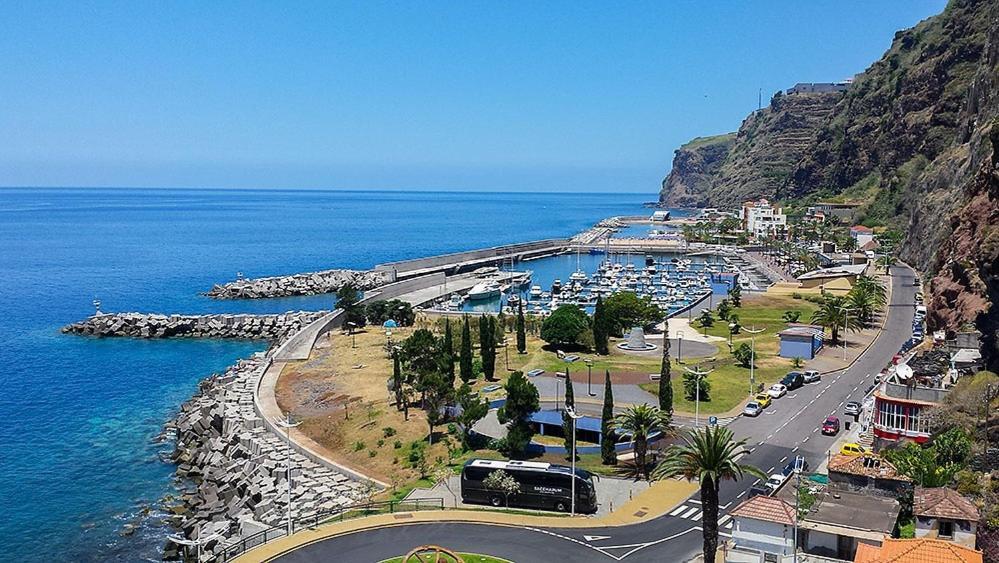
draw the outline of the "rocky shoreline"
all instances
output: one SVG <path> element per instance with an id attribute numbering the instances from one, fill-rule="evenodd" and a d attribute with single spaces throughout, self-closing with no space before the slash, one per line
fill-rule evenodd
<path id="1" fill-rule="evenodd" d="M 220 534 L 220 539 L 203 546 L 204 554 L 219 554 L 225 546 L 251 534 L 286 522 L 288 502 L 287 462 L 288 448 L 285 440 L 268 429 L 254 407 L 254 395 L 257 384 L 271 363 L 264 353 L 259 353 L 248 359 L 241 360 L 220 375 L 214 375 L 201 383 L 198 392 L 182 406 L 178 416 L 166 426 L 176 436 L 176 446 L 172 456 L 181 490 L 177 503 L 169 507 L 175 525 L 189 538 Z M 292 519 L 357 503 L 371 493 L 369 487 L 291 450 Z M 165 559 L 174 559 L 180 556 L 176 544 L 166 545 Z"/>
<path id="2" fill-rule="evenodd" d="M 327 311 L 309 312 L 299 311 L 273 315 L 222 314 L 200 315 L 164 315 L 129 312 L 123 313 L 99 313 L 79 322 L 68 325 L 60 329 L 65 333 L 103 337 L 168 338 L 184 337 L 197 338 L 227 338 L 279 340 L 300 330 L 312 322 L 326 315 Z"/>
<path id="3" fill-rule="evenodd" d="M 214 285 L 212 289 L 203 294 L 214 299 L 253 299 L 294 296 L 303 296 L 333 293 L 347 285 L 352 285 L 359 290 L 368 290 L 386 284 L 392 280 L 387 272 L 335 269 L 329 270 L 281 276 L 246 279 L 241 279 L 227 283 Z"/>

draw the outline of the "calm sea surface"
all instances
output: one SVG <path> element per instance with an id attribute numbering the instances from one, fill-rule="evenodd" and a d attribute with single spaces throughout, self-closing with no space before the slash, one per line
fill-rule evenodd
<path id="1" fill-rule="evenodd" d="M 139 311 L 172 313 L 261 312 L 331 308 L 331 299 L 322 296 L 254 301 L 212 301 L 198 295 L 216 282 L 231 280 L 238 271 L 253 277 L 339 267 L 366 268 L 382 262 L 535 239 L 572 235 L 606 216 L 647 213 L 639 204 L 654 198 L 651 194 L 578 194 L 338 192 L 49 189 L 1 189 L 0 194 L 0 418 L 0 538 L 4 543 L 4 561 L 118 561 L 157 560 L 166 534 L 155 509 L 158 499 L 171 492 L 172 467 L 158 458 L 170 445 L 154 442 L 164 423 L 195 390 L 198 380 L 265 346 L 251 342 L 102 340 L 61 335 L 58 328 L 93 313 L 92 299 L 99 298 L 105 311 Z M 121 535 L 125 523 L 139 526 L 134 535 Z"/>

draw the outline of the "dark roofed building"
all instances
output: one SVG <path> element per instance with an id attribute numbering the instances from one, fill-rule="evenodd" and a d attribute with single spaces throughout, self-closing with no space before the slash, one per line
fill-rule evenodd
<path id="1" fill-rule="evenodd" d="M 977 526 L 980 519 L 980 514 L 977 506 L 954 490 L 947 488 L 928 488 L 916 487 L 913 496 L 913 513 L 916 518 L 915 533 L 916 538 L 932 538 L 950 541 L 974 549 L 976 544 Z"/>

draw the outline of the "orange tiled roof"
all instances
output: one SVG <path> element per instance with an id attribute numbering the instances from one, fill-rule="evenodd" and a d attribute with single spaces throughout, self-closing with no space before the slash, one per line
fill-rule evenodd
<path id="1" fill-rule="evenodd" d="M 956 544 L 942 540 L 930 539 L 894 539 L 886 537 L 881 547 L 859 544 L 853 563 L 983 563 L 983 556 L 981 552 Z"/>
<path id="2" fill-rule="evenodd" d="M 794 507 L 780 498 L 758 495 L 746 500 L 729 512 L 732 517 L 742 517 L 788 525 L 794 525 Z"/>
<path id="3" fill-rule="evenodd" d="M 913 512 L 916 516 L 920 516 L 977 522 L 980 518 L 979 510 L 976 506 L 956 491 L 948 488 L 916 488 L 914 492 Z"/>

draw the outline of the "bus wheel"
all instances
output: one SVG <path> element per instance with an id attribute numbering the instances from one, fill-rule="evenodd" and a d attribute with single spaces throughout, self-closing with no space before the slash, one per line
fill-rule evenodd
<path id="1" fill-rule="evenodd" d="M 565 502 L 561 501 L 555 503 L 555 510 L 559 512 L 567 512 L 568 510 L 568 506 Z"/>
<path id="2" fill-rule="evenodd" d="M 500 497 L 496 496 L 492 496 L 491 498 L 490 496 L 490 504 L 495 507 L 501 507 L 502 505 L 502 501 Z"/>

